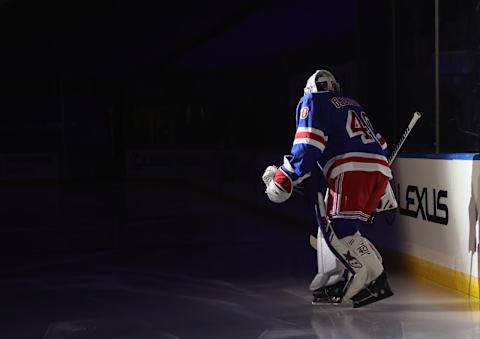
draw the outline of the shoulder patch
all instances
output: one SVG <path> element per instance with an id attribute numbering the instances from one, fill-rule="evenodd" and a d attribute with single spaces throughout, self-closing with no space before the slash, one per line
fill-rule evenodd
<path id="1" fill-rule="evenodd" d="M 309 111 L 309 107 L 307 106 L 305 106 L 301 108 L 300 115 L 300 119 L 306 119 L 308 117 Z"/>

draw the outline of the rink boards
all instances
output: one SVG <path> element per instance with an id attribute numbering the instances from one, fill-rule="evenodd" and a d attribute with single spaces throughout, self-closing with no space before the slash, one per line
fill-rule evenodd
<path id="1" fill-rule="evenodd" d="M 478 240 L 479 236 L 478 215 L 480 204 L 480 179 L 480 154 L 407 154 L 397 159 L 394 164 L 394 182 L 399 206 L 394 221 L 387 222 L 385 236 L 382 236 L 382 245 L 400 253 L 408 268 L 415 273 L 475 297 L 479 297 L 479 277 Z"/>

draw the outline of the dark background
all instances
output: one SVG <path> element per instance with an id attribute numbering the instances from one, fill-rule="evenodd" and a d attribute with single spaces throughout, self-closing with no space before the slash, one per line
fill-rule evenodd
<path id="1" fill-rule="evenodd" d="M 112 251 L 130 256 L 143 251 L 174 248 L 185 253 L 183 246 L 213 246 L 224 242 L 236 214 L 225 212 L 218 200 L 257 215 L 269 215 L 264 225 L 310 232 L 314 228 L 310 209 L 299 196 L 283 206 L 275 206 L 266 200 L 260 178 L 266 165 L 278 164 L 289 150 L 294 131 L 294 111 L 306 81 L 316 69 L 327 68 L 335 74 L 344 91 L 358 99 L 366 109 L 374 125 L 394 146 L 414 111 L 419 110 L 424 116 L 402 149 L 411 152 L 433 152 L 438 141 L 442 152 L 477 152 L 479 148 L 479 85 L 480 9 L 478 1 L 440 1 L 440 140 L 435 140 L 434 1 L 305 1 L 212 1 L 206 2 L 114 1 L 5 0 L 0 2 L 0 167 L 1 199 L 0 251 L 6 267 L 23 270 L 37 260 L 59 261 L 73 254 Z M 238 225 L 234 241 L 261 243 L 269 238 L 264 230 Z M 208 195 L 206 206 L 191 197 L 197 194 Z"/>
<path id="2" fill-rule="evenodd" d="M 243 0 L 215 1 L 37 0 L 0 0 L 0 337 L 12 339 L 75 338 L 163 337 L 164 331 L 191 338 L 257 337 L 289 312 L 309 323 L 309 282 L 316 272 L 316 257 L 308 242 L 308 235 L 317 233 L 311 200 L 297 192 L 283 205 L 272 204 L 266 197 L 261 176 L 267 165 L 282 163 L 282 156 L 289 152 L 294 132 L 295 108 L 308 77 L 318 68 L 333 71 L 344 92 L 356 98 L 365 108 L 373 124 L 393 148 L 415 110 L 423 115 L 401 150 L 411 152 L 479 152 L 480 145 L 479 92 L 480 4 L 478 0 L 440 0 L 439 33 L 439 106 L 435 107 L 435 28 L 434 1 L 393 0 L 289 1 Z M 396 241 L 389 214 L 384 228 L 366 227 L 362 233 L 373 240 Z M 293 285 L 303 299 L 285 297 L 284 287 Z M 245 319 L 236 313 L 252 309 Z M 383 257 L 386 270 L 392 269 L 387 257 Z M 436 140 L 435 126 L 440 127 L 440 137 Z M 441 119 L 434 117 L 438 107 Z M 253 322 L 249 314 L 258 315 Z"/>

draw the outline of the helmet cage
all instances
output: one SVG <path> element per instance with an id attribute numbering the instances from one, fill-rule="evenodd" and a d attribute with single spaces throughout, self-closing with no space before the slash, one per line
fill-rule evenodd
<path id="1" fill-rule="evenodd" d="M 326 70 L 317 70 L 308 80 L 305 88 L 304 89 L 304 94 L 311 93 L 315 93 L 323 91 L 340 92 L 340 84 L 336 80 L 332 73 Z"/>

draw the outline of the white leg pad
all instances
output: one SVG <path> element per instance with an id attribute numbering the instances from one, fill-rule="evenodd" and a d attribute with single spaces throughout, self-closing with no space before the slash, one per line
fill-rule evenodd
<path id="1" fill-rule="evenodd" d="M 322 287 L 331 285 L 337 282 L 342 279 L 344 268 L 343 264 L 339 261 L 331 251 L 328 246 L 326 242 L 320 229 L 319 228 L 317 236 L 317 274 L 314 278 L 309 287 L 312 291 Z"/>
<path id="2" fill-rule="evenodd" d="M 364 237 L 363 239 L 367 242 L 371 249 L 375 254 L 380 262 L 381 263 L 383 264 L 383 259 L 381 255 L 374 245 L 368 239 Z"/>
<path id="3" fill-rule="evenodd" d="M 362 237 L 360 233 L 358 232 L 352 236 L 348 236 L 341 239 L 333 237 L 332 242 L 332 246 L 343 256 L 350 266 L 355 271 L 355 275 L 343 298 L 349 299 L 355 295 L 369 283 L 378 277 L 383 271 L 383 266 L 376 253 L 376 250 L 366 238 Z"/>

